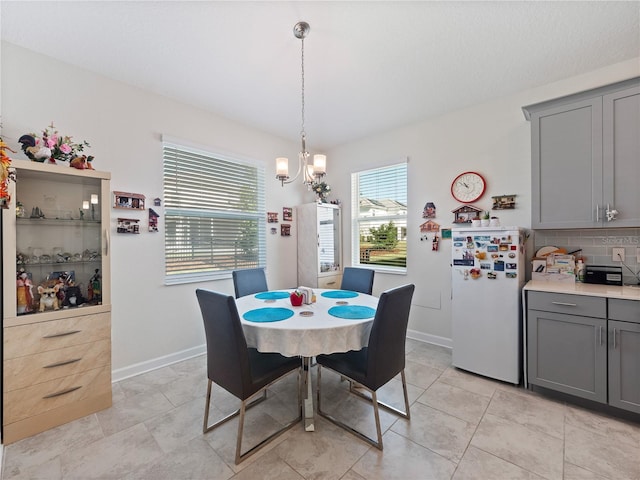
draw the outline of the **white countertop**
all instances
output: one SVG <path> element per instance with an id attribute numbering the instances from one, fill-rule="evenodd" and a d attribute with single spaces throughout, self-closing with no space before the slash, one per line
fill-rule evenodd
<path id="1" fill-rule="evenodd" d="M 524 290 L 547 292 L 570 294 L 633 300 L 640 301 L 640 287 L 603 285 L 589 284 L 577 282 L 565 282 L 537 281 L 531 280 L 524 286 Z"/>

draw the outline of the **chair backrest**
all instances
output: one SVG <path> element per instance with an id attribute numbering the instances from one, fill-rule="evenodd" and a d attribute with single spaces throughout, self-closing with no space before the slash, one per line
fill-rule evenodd
<path id="1" fill-rule="evenodd" d="M 345 267 L 343 273 L 341 285 L 341 289 L 346 290 L 354 291 L 371 295 L 372 293 L 375 270 L 370 269 L 351 267 Z"/>
<path id="2" fill-rule="evenodd" d="M 216 292 L 201 289 L 197 289 L 196 293 L 204 323 L 206 337 L 208 378 L 240 399 L 244 399 L 245 393 L 249 390 L 251 381 L 249 354 L 234 297 Z"/>
<path id="3" fill-rule="evenodd" d="M 412 283 L 383 292 L 379 300 L 368 343 L 367 376 L 370 383 L 368 387 L 375 390 L 385 384 L 399 373 L 405 366 L 405 352 L 406 334 L 412 298 L 415 287 Z"/>
<path id="4" fill-rule="evenodd" d="M 252 268 L 254 269 L 237 270 L 232 272 L 233 281 L 234 283 L 235 297 L 238 298 L 243 296 L 261 292 L 268 291 L 267 281 L 264 268 Z"/>

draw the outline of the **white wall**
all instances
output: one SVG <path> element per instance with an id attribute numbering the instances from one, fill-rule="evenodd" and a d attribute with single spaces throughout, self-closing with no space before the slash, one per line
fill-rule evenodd
<path id="1" fill-rule="evenodd" d="M 450 271 L 451 240 L 441 240 L 439 252 L 431 251 L 431 241 L 420 242 L 419 224 L 423 223 L 422 210 L 427 201 L 434 202 L 438 211 L 436 220 L 443 228 L 451 227 L 453 218 L 451 211 L 460 205 L 450 195 L 451 180 L 459 173 L 470 170 L 483 174 L 488 184 L 486 193 L 475 205 L 485 210 L 491 209 L 493 195 L 517 194 L 516 209 L 497 211 L 501 224 L 531 228 L 530 124 L 525 119 L 520 107 L 640 75 L 640 58 L 589 73 L 441 116 L 424 122 L 369 137 L 328 152 L 329 181 L 336 196 L 343 199 L 345 239 L 344 262 L 350 264 L 351 250 L 348 219 L 351 211 L 350 192 L 350 173 L 386 165 L 405 157 L 409 158 L 408 232 L 408 270 L 406 276 L 376 274 L 374 294 L 403 283 L 415 283 L 416 287 L 409 328 L 411 336 L 450 346 L 451 328 L 451 304 Z"/>
<path id="2" fill-rule="evenodd" d="M 640 58 L 584 75 L 500 99 L 336 148 L 328 154 L 328 183 L 333 187 L 332 197 L 343 200 L 344 258 L 350 264 L 350 172 L 388 164 L 409 156 L 408 246 L 409 262 L 407 276 L 376 274 L 375 293 L 399 284 L 411 282 L 417 284 L 410 326 L 412 336 L 444 344 L 449 344 L 451 302 L 449 257 L 450 241 L 440 241 L 440 252 L 431 252 L 431 242 L 420 242 L 418 229 L 424 204 L 430 200 L 437 205 L 437 222 L 444 227 L 450 226 L 455 203 L 449 192 L 451 179 L 464 170 L 479 170 L 488 180 L 487 193 L 476 205 L 489 210 L 492 195 L 517 193 L 517 209 L 499 212 L 503 225 L 530 226 L 530 129 L 519 107 L 639 75 Z M 2 42 L 2 137 L 18 151 L 17 139 L 25 133 L 42 129 L 53 120 L 61 132 L 91 142 L 95 168 L 112 172 L 112 189 L 146 194 L 147 198 L 162 197 L 162 133 L 266 163 L 267 210 L 282 213 L 282 207 L 312 201 L 313 196 L 294 184 L 283 188 L 275 181 L 274 157 L 281 156 L 296 157 L 299 146 L 189 106 L 117 82 Z M 116 210 L 112 214 L 113 360 L 114 380 L 203 349 L 204 337 L 194 292 L 199 287 L 233 293 L 232 280 L 167 287 L 163 285 L 163 234 L 115 235 Z M 271 288 L 285 288 L 296 284 L 295 239 L 268 234 L 267 275 Z"/>
<path id="3" fill-rule="evenodd" d="M 279 155 L 297 159 L 298 145 L 226 120 L 199 109 L 102 77 L 7 43 L 2 43 L 2 137 L 17 153 L 12 158 L 24 158 L 17 141 L 22 134 L 43 129 L 53 121 L 62 134 L 72 135 L 76 141 L 87 140 L 92 146 L 89 153 L 95 156 L 94 168 L 112 172 L 112 190 L 141 193 L 150 200 L 162 196 L 162 133 L 221 151 L 262 162 L 266 165 L 267 211 L 278 211 L 282 222 L 282 207 L 313 201 L 313 196 L 296 183 L 282 188 L 275 178 L 275 158 Z M 164 287 L 164 242 L 162 233 L 145 232 L 146 214 L 140 213 L 142 234 L 138 235 L 115 234 L 115 219 L 119 212 L 112 209 L 112 327 L 114 380 L 183 356 L 203 351 L 204 337 L 201 318 L 194 292 L 196 288 L 208 288 L 234 294 L 231 280 Z M 281 288 L 296 285 L 296 239 L 267 233 L 267 274 L 270 287 Z M 163 211 L 154 207 L 160 214 L 160 232 L 163 232 Z"/>

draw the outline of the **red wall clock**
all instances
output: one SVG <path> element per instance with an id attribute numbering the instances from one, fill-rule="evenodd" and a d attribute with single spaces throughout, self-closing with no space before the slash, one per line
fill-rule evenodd
<path id="1" fill-rule="evenodd" d="M 474 172 L 465 172 L 458 175 L 453 181 L 451 185 L 451 195 L 457 200 L 462 203 L 471 203 L 481 198 L 485 191 L 486 187 L 486 181 L 481 174 Z"/>

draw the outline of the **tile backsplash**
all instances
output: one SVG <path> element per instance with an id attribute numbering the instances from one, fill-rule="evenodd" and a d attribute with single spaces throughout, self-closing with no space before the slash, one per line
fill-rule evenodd
<path id="1" fill-rule="evenodd" d="M 554 246 L 560 248 L 565 248 L 568 253 L 580 249 L 583 251 L 574 254 L 584 256 L 586 265 L 611 265 L 622 266 L 623 278 L 623 284 L 637 284 L 640 265 L 637 257 L 640 249 L 640 228 L 619 228 L 617 229 L 586 229 L 564 230 L 537 230 L 533 231 L 535 251 L 544 246 Z M 613 247 L 624 248 L 625 252 L 625 260 L 626 268 L 620 261 L 613 261 Z"/>

